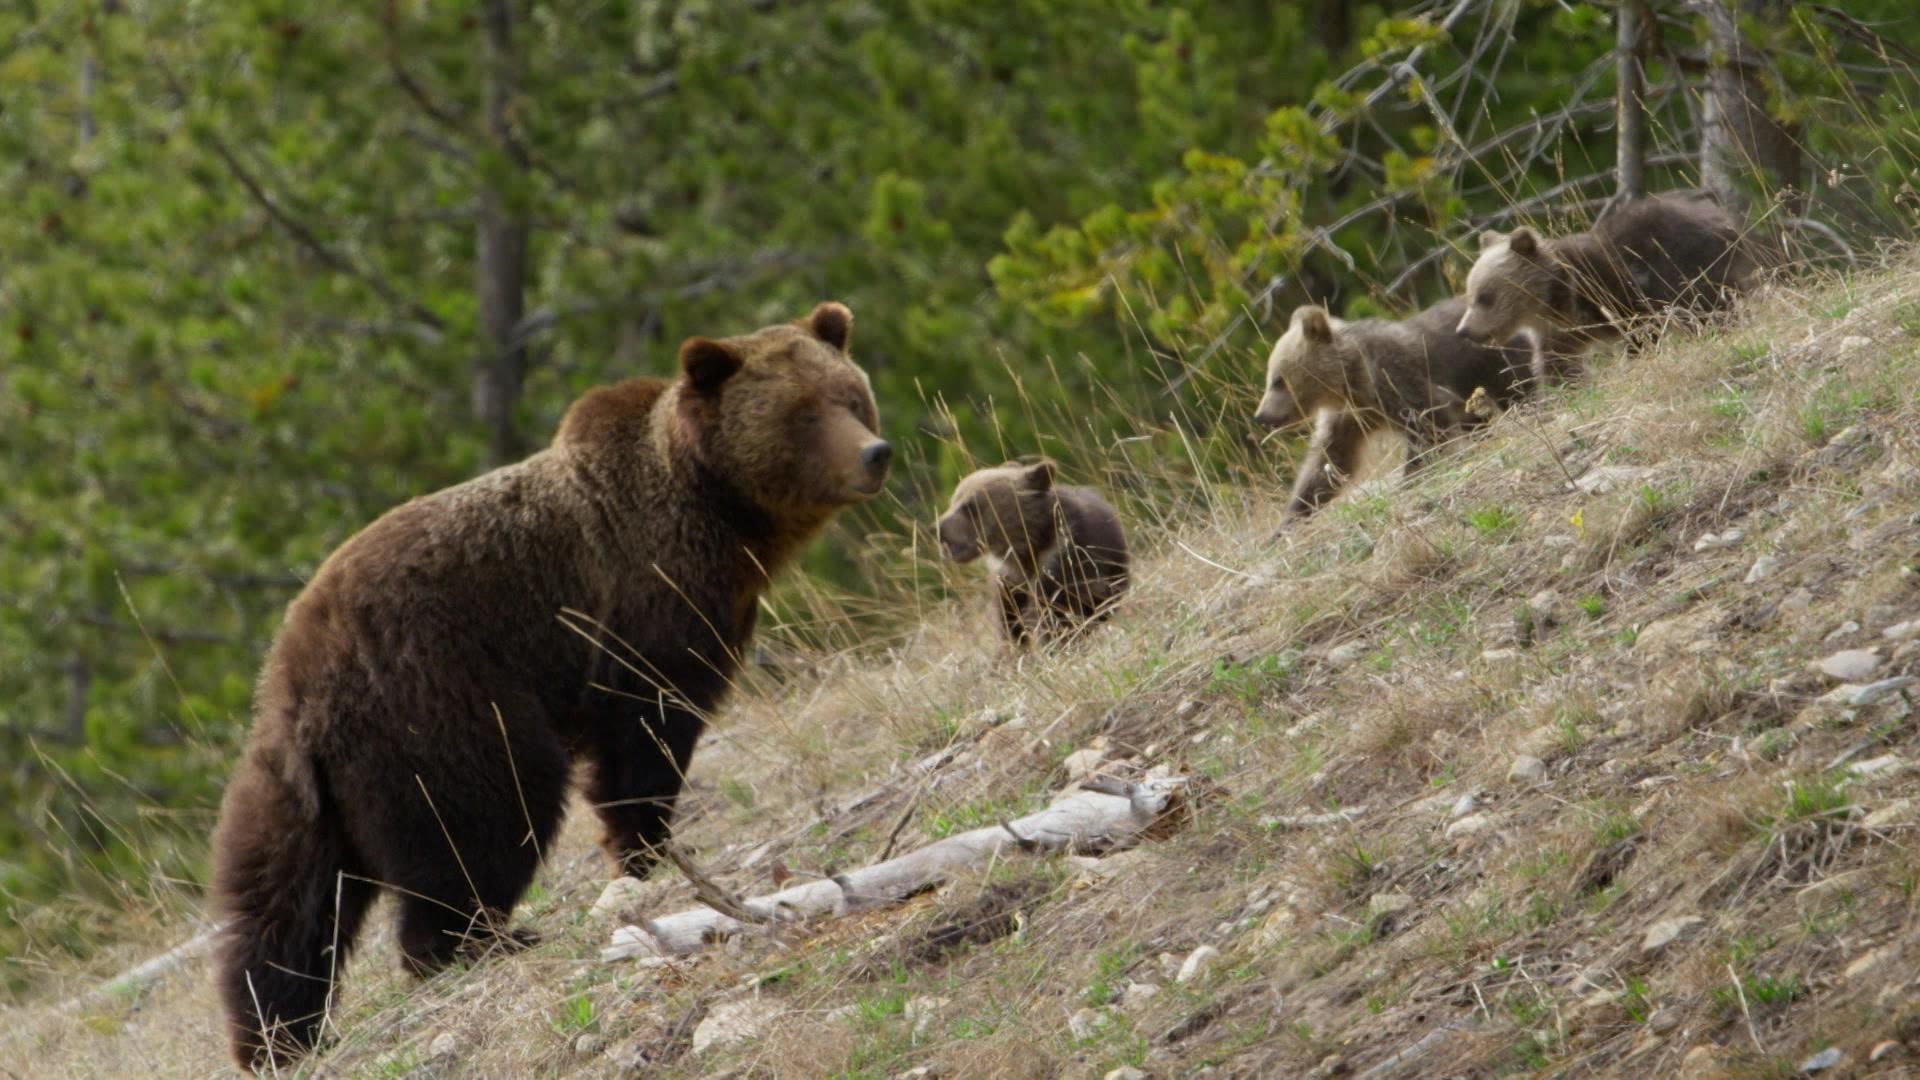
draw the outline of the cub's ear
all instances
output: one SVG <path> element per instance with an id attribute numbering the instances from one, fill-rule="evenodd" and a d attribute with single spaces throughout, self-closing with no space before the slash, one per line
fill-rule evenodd
<path id="1" fill-rule="evenodd" d="M 843 352 L 847 349 L 850 338 L 853 318 L 851 311 L 844 305 L 837 302 L 828 301 L 817 305 L 807 319 L 807 328 L 820 340 Z"/>
<path id="2" fill-rule="evenodd" d="M 1318 305 L 1305 305 L 1294 311 L 1293 320 L 1299 327 L 1307 340 L 1321 344 L 1330 343 L 1333 339 L 1333 329 L 1326 310 Z"/>
<path id="3" fill-rule="evenodd" d="M 714 392 L 741 368 L 744 359 L 734 348 L 720 341 L 695 336 L 684 341 L 679 352 L 679 361 L 687 381 L 695 391 L 704 394 Z"/>
<path id="4" fill-rule="evenodd" d="M 1525 257 L 1534 258 L 1539 254 L 1539 237 L 1530 228 L 1522 227 L 1513 232 L 1508 238 L 1509 249 L 1514 252 Z"/>
<path id="5" fill-rule="evenodd" d="M 1490 250 L 1501 243 L 1509 240 L 1509 234 L 1495 230 L 1489 229 L 1481 232 L 1479 236 L 1479 247 L 1482 252 Z"/>
<path id="6" fill-rule="evenodd" d="M 1038 493 L 1051 490 L 1056 474 L 1056 464 L 1050 460 L 1043 460 L 1026 468 L 1022 475 L 1021 490 Z"/>

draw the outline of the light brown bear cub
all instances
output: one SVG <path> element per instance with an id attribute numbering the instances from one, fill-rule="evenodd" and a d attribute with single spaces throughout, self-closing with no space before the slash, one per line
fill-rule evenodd
<path id="1" fill-rule="evenodd" d="M 1012 643 L 1021 648 L 1037 637 L 1043 644 L 1068 639 L 1106 617 L 1128 587 L 1128 554 L 1123 530 L 1116 511 L 1096 492 L 1086 487 L 1055 485 L 1055 463 L 1044 461 L 1030 465 L 1011 464 L 978 470 L 959 481 L 947 512 L 938 521 L 938 532 L 944 555 L 961 564 L 985 556 L 990 564 L 1004 630 Z"/>
<path id="2" fill-rule="evenodd" d="M 804 318 L 738 337 L 687 339 L 673 380 L 638 378 L 589 391 L 569 408 L 550 447 L 519 462 L 394 508 L 337 548 L 291 605 L 261 669 L 247 751 L 228 785 L 213 843 L 213 893 L 225 923 L 214 964 L 233 1057 L 242 1068 L 285 1070 L 318 1039 L 331 991 L 377 894 L 393 895 L 403 963 L 423 976 L 474 950 L 520 938 L 505 927 L 565 815 L 576 765 L 587 765 L 583 789 L 604 825 L 603 845 L 621 872 L 643 877 L 670 836 L 676 798 L 708 714 L 724 699 L 770 579 L 839 511 L 881 491 L 890 459 L 866 375 L 847 357 L 851 312 L 826 302 Z"/>
<path id="3" fill-rule="evenodd" d="M 1512 404 L 1527 394 L 1532 355 L 1529 338 L 1519 337 L 1496 349 L 1465 341 L 1452 331 L 1465 303 L 1449 299 L 1405 320 L 1339 320 L 1315 304 L 1299 307 L 1269 355 L 1266 390 L 1254 419 L 1278 429 L 1311 419 L 1315 425 L 1288 504 L 1289 516 L 1308 516 L 1337 493 L 1355 471 L 1364 442 L 1376 432 L 1397 431 L 1408 443 L 1407 470 L 1417 469 L 1433 448 L 1476 424 L 1463 405 L 1480 388 L 1500 406 Z"/>
<path id="4" fill-rule="evenodd" d="M 1481 234 L 1481 250 L 1465 284 L 1468 306 L 1456 326 L 1461 336 L 1476 341 L 1502 340 L 1525 329 L 1540 336 L 1536 380 L 1573 373 L 1584 354 L 1599 345 L 1625 337 L 1650 340 L 1664 318 L 1701 315 L 1723 309 L 1751 280 L 1758 264 L 1735 219 L 1707 192 L 1674 192 L 1634 200 L 1606 211 L 1590 231 L 1549 239 L 1524 226 L 1508 234 L 1491 231 Z"/>

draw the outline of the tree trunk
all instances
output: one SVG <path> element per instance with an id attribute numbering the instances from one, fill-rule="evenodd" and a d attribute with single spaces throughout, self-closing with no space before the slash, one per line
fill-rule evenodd
<path id="1" fill-rule="evenodd" d="M 1702 186 L 1715 193 L 1730 210 L 1742 211 L 1747 202 L 1738 179 L 1743 175 L 1756 174 L 1763 188 L 1792 199 L 1799 188 L 1802 159 L 1795 132 L 1782 127 L 1766 112 L 1765 55 L 1746 41 L 1737 24 L 1740 15 L 1769 18 L 1765 0 L 1744 0 L 1737 9 L 1731 0 L 1690 0 L 1687 7 L 1705 19 L 1710 57 L 1707 92 L 1705 96 L 1700 169 Z"/>
<path id="2" fill-rule="evenodd" d="M 484 182 L 478 200 L 476 291 L 480 353 L 472 381 L 475 412 L 489 432 L 489 466 L 515 461 L 522 449 L 513 414 L 526 372 L 527 349 L 516 335 L 524 313 L 529 233 L 524 207 L 496 184 Z M 511 110 L 517 84 L 513 46 L 513 12 L 511 0 L 487 0 L 484 11 L 486 39 L 485 121 L 494 150 L 517 178 L 525 175 L 526 153 L 513 134 Z"/>
<path id="3" fill-rule="evenodd" d="M 1617 110 L 1616 195 L 1621 200 L 1641 197 L 1646 193 L 1645 170 L 1645 132 L 1643 56 L 1642 46 L 1644 13 L 1641 0 L 1620 0 L 1616 15 Z"/>

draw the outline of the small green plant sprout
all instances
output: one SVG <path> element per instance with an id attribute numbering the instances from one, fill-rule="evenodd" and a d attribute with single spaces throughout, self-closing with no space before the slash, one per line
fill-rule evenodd
<path id="1" fill-rule="evenodd" d="M 1507 539 L 1518 528 L 1519 519 L 1516 513 L 1505 506 L 1492 505 L 1478 508 L 1467 513 L 1467 522 L 1476 532 L 1491 540 L 1499 541 Z"/>
<path id="2" fill-rule="evenodd" d="M 550 1027 L 563 1036 L 572 1036 L 592 1030 L 597 1024 L 597 1014 L 592 999 L 583 991 L 569 997 L 556 1007 L 550 1019 Z"/>

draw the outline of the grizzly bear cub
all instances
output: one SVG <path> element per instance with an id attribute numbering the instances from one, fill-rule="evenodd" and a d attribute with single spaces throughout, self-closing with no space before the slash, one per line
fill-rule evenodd
<path id="1" fill-rule="evenodd" d="M 677 378 L 631 380 L 590 391 L 569 408 L 550 447 L 520 462 L 394 508 L 335 550 L 291 605 L 261 670 L 250 742 L 225 794 L 214 842 L 214 895 L 226 919 L 215 962 L 233 1056 L 242 1068 L 283 1068 L 314 1045 L 334 982 L 376 893 L 386 889 L 398 903 L 398 943 L 408 969 L 425 975 L 478 948 L 524 940 L 504 927 L 562 821 L 574 763 L 589 764 L 586 791 L 605 827 L 603 845 L 624 873 L 644 876 L 669 834 L 674 805 L 708 712 L 721 702 L 753 630 L 757 605 L 773 575 L 841 509 L 880 492 L 890 464 L 867 376 L 847 358 L 851 312 L 825 302 L 804 319 L 725 339 L 690 338 L 680 347 Z"/>
<path id="2" fill-rule="evenodd" d="M 1481 250 L 1465 284 L 1468 307 L 1457 323 L 1458 334 L 1473 341 L 1503 340 L 1522 329 L 1538 333 L 1542 346 L 1537 356 L 1536 380 L 1573 374 L 1585 353 L 1609 341 L 1631 336 L 1637 345 L 1656 336 L 1664 318 L 1700 316 L 1726 308 L 1734 295 L 1748 286 L 1758 266 L 1753 248 L 1743 240 L 1739 225 L 1709 192 L 1673 192 L 1629 201 L 1604 212 L 1591 231 L 1548 239 L 1523 226 L 1509 234 L 1482 232 Z"/>
<path id="3" fill-rule="evenodd" d="M 1290 518 L 1309 515 L 1334 496 L 1354 474 L 1364 442 L 1376 432 L 1397 431 L 1408 441 L 1407 470 L 1416 470 L 1433 448 L 1478 423 L 1465 409 L 1465 402 L 1479 388 L 1500 407 L 1513 404 L 1528 393 L 1533 350 L 1531 340 L 1523 334 L 1496 348 L 1464 341 L 1453 330 L 1466 304 L 1452 298 L 1404 320 L 1339 320 L 1317 305 L 1299 306 L 1269 356 L 1264 396 L 1255 414 L 1256 421 L 1277 429 L 1311 419 L 1315 425 L 1286 508 Z"/>
<path id="4" fill-rule="evenodd" d="M 1030 465 L 1010 464 L 978 470 L 959 481 L 948 510 L 938 521 L 938 535 L 945 556 L 962 564 L 985 555 L 990 565 L 1004 631 L 1015 647 L 1023 647 L 1036 638 L 1043 644 L 1069 640 L 1094 623 L 1105 620 L 1129 585 L 1127 545 L 1117 513 L 1097 492 L 1087 487 L 1055 485 L 1055 463 L 1044 461 Z"/>

